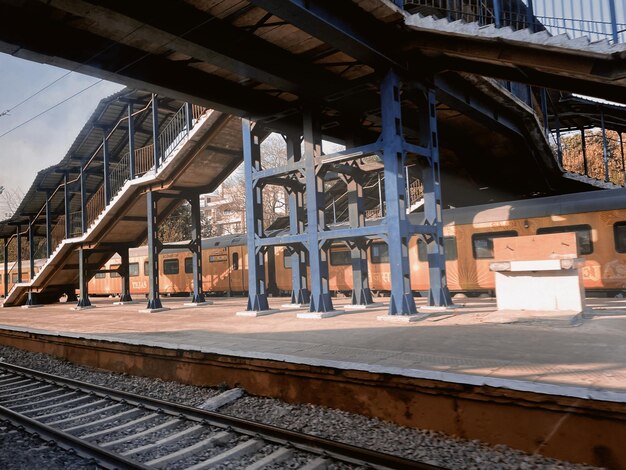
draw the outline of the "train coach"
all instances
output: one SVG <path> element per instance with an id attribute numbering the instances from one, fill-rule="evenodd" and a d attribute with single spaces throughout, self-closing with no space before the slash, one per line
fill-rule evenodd
<path id="1" fill-rule="evenodd" d="M 494 290 L 494 275 L 489 270 L 489 264 L 493 259 L 493 238 L 564 232 L 576 232 L 579 254 L 585 261 L 582 271 L 585 288 L 591 291 L 619 293 L 626 289 L 626 189 L 600 191 L 444 210 L 444 240 L 446 252 L 446 269 L 449 288 L 454 292 L 489 292 Z M 203 269 L 203 290 L 208 293 L 223 294 L 243 294 L 247 289 L 247 253 L 244 235 L 230 235 L 202 240 Z M 160 285 L 162 293 L 168 295 L 185 295 L 192 291 L 192 254 L 184 249 L 168 248 L 159 255 Z M 350 252 L 346 246 L 338 244 L 331 247 L 329 254 L 329 285 L 332 292 L 349 292 L 352 287 Z M 368 255 L 370 288 L 374 291 L 385 293 L 391 289 L 387 246 L 382 241 L 372 240 Z M 275 293 L 289 294 L 291 287 L 290 258 L 285 249 L 277 246 L 268 256 L 266 268 L 269 289 Z M 421 236 L 413 236 L 409 244 L 412 289 L 417 292 L 428 290 L 427 247 Z M 131 294 L 148 294 L 147 248 L 140 247 L 131 250 L 129 271 Z M 99 273 L 90 281 L 89 290 L 91 295 L 115 295 L 121 292 L 121 279 L 117 273 Z M 114 256 L 102 269 L 114 269 L 119 265 L 120 259 Z M 409 219 L 415 223 L 420 223 L 422 214 L 410 214 Z"/>

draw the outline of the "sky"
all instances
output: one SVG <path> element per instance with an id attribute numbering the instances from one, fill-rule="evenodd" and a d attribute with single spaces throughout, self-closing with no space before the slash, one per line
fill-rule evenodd
<path id="1" fill-rule="evenodd" d="M 25 103 L 11 111 L 6 116 L 2 114 L 55 80 L 68 73 L 67 70 L 20 59 L 4 54 L 0 54 L 0 185 L 10 190 L 27 191 L 32 183 L 37 172 L 60 161 L 68 150 L 79 132 L 102 98 L 110 95 L 123 88 L 121 85 L 105 81 L 101 81 L 81 94 L 23 126 L 5 135 L 11 129 L 86 87 L 99 81 L 99 79 L 73 72 Z"/>

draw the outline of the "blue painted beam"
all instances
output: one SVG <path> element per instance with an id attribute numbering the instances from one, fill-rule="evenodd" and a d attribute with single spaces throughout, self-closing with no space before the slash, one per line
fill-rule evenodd
<path id="1" fill-rule="evenodd" d="M 129 250 L 127 246 L 118 250 L 118 254 L 120 255 L 120 266 L 119 270 L 122 277 L 122 287 L 119 302 L 131 302 L 132 300 L 130 289 L 129 254 Z"/>
<path id="2" fill-rule="evenodd" d="M 427 125 L 429 147 L 431 152 L 430 165 L 423 167 L 422 178 L 424 189 L 424 224 L 434 230 L 432 234 L 426 237 L 428 255 L 429 277 L 429 305 L 440 307 L 452 305 L 452 301 L 447 285 L 444 246 L 442 211 L 442 201 L 439 152 L 436 107 L 436 98 L 434 90 L 428 90 L 423 98 L 418 104 L 423 113 L 427 113 L 427 117 L 424 121 Z"/>
<path id="3" fill-rule="evenodd" d="M 290 262 L 291 266 L 292 287 L 291 292 L 291 303 L 301 305 L 310 303 L 310 292 L 308 288 L 307 276 L 306 255 L 303 246 L 294 246 L 291 250 Z M 294 188 L 289 192 L 288 200 L 289 208 L 289 235 L 294 236 L 303 235 L 306 240 L 305 228 L 304 187 Z M 286 145 L 287 159 L 289 163 L 298 163 L 302 159 L 299 135 L 287 134 L 285 140 Z"/>
<path id="4" fill-rule="evenodd" d="M 255 245 L 257 249 L 261 247 L 276 246 L 287 246 L 307 243 L 308 239 L 308 234 L 295 234 L 293 235 L 285 235 L 273 237 L 257 237 L 255 240 Z"/>
<path id="5" fill-rule="evenodd" d="M 133 112 L 133 103 L 128 103 L 128 138 L 129 160 L 129 177 L 131 180 L 135 178 L 135 126 Z"/>
<path id="6" fill-rule="evenodd" d="M 387 227 L 387 238 L 391 283 L 391 289 L 389 315 L 409 315 L 417 313 L 410 283 L 410 268 L 408 254 L 409 231 L 406 210 L 406 187 L 404 179 L 404 165 L 405 161 L 404 140 L 402 133 L 401 93 L 399 76 L 394 72 L 390 70 L 381 83 L 382 140 L 384 144 L 383 159 L 384 166 L 386 211 L 385 220 Z"/>
<path id="7" fill-rule="evenodd" d="M 159 249 L 157 219 L 158 208 L 157 205 L 157 196 L 153 191 L 149 190 L 146 194 L 147 206 L 147 224 L 148 258 L 149 282 L 149 292 L 147 309 L 158 309 L 162 308 L 162 304 L 160 300 L 159 283 L 159 266 L 158 259 Z"/>
<path id="8" fill-rule="evenodd" d="M 342 151 L 317 157 L 315 160 L 315 165 L 320 166 L 333 163 L 340 163 L 379 154 L 383 148 L 382 142 L 377 142 L 354 148 L 347 149 Z"/>
<path id="9" fill-rule="evenodd" d="M 17 252 L 16 256 L 17 266 L 17 271 L 18 275 L 17 282 L 20 283 L 22 282 L 22 249 L 21 230 L 21 226 L 17 224 L 16 228 L 16 232 Z"/>
<path id="10" fill-rule="evenodd" d="M 347 240 L 365 237 L 373 237 L 378 236 L 383 237 L 387 232 L 388 227 L 387 224 L 379 224 L 375 225 L 353 228 L 326 230 L 319 233 L 319 239 L 323 241 L 336 240 Z"/>
<path id="11" fill-rule="evenodd" d="M 242 119 L 243 150 L 244 160 L 244 173 L 246 202 L 246 227 L 248 266 L 248 296 L 247 311 L 262 311 L 269 310 L 269 305 L 267 299 L 267 289 L 265 275 L 265 268 L 264 251 L 260 249 L 259 238 L 263 238 L 262 188 L 255 186 L 253 179 L 253 170 L 260 171 L 261 167 L 260 138 L 254 131 L 252 122 L 247 119 Z"/>
<path id="12" fill-rule="evenodd" d="M 317 113 L 310 110 L 305 110 L 303 118 L 303 135 L 304 151 L 303 158 L 305 166 L 307 226 L 311 295 L 309 307 L 310 312 L 329 312 L 334 310 L 329 290 L 328 257 L 328 247 L 320 243 L 320 233 L 324 231 L 323 180 L 316 170 L 315 160 L 321 155 L 321 135 Z"/>
<path id="13" fill-rule="evenodd" d="M 152 94 L 152 124 L 153 146 L 153 163 L 155 171 L 158 170 L 160 163 L 160 153 L 159 130 L 158 103 L 158 97 L 156 94 Z"/>
<path id="14" fill-rule="evenodd" d="M 87 211 L 87 197 L 86 178 L 84 169 L 81 166 L 80 177 L 80 189 L 81 211 L 81 227 L 83 235 L 87 230 L 88 226 Z"/>
<path id="15" fill-rule="evenodd" d="M 88 272 L 88 253 L 86 249 L 80 246 L 78 253 L 79 261 L 79 297 L 77 307 L 82 308 L 91 306 L 91 304 L 88 293 L 88 283 L 89 279 Z"/>
<path id="16" fill-rule="evenodd" d="M 202 248 L 200 199 L 200 195 L 195 193 L 189 200 L 191 207 L 191 240 L 192 262 L 193 292 L 192 302 L 197 303 L 205 303 L 205 297 L 202 288 Z"/>
<path id="17" fill-rule="evenodd" d="M 286 176 L 294 173 L 303 172 L 304 170 L 304 164 L 299 161 L 276 167 L 263 170 L 264 169 L 254 170 L 252 173 L 251 177 L 253 181 L 259 181 L 265 178 L 271 178 L 279 176 Z"/>
<path id="18" fill-rule="evenodd" d="M 45 211 L 46 237 L 46 257 L 48 260 L 51 256 L 53 247 L 52 246 L 52 226 L 51 203 L 50 199 L 51 197 L 51 192 L 48 191 L 46 194 Z"/>
<path id="19" fill-rule="evenodd" d="M 107 135 L 109 129 L 103 128 L 103 169 L 103 175 L 104 197 L 104 203 L 105 207 L 109 205 L 111 198 L 111 192 L 110 169 L 110 156 Z"/>

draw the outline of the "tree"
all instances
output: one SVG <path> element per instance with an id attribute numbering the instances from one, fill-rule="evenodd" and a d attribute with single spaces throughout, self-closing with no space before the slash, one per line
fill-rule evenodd
<path id="1" fill-rule="evenodd" d="M 191 209 L 189 204 L 185 202 L 171 213 L 159 226 L 158 231 L 159 240 L 165 243 L 187 240 L 191 239 Z"/>
<path id="2" fill-rule="evenodd" d="M 604 153 L 604 147 L 601 130 L 587 130 L 585 133 L 585 149 L 587 169 L 587 175 L 593 178 L 603 180 L 605 176 Z M 561 146 L 563 154 L 563 166 L 566 170 L 581 174 L 585 174 L 585 163 L 583 158 L 582 135 L 579 132 L 561 137 Z M 619 185 L 624 185 L 624 165 L 619 132 L 611 131 L 607 131 L 607 151 L 609 171 L 609 181 Z"/>

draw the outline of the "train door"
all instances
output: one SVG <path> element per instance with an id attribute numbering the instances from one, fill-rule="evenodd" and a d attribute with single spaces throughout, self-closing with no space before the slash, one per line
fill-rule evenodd
<path id="1" fill-rule="evenodd" d="M 228 251 L 229 261 L 230 292 L 234 292 L 239 293 L 244 292 L 245 288 L 244 282 L 243 253 L 242 246 L 231 246 Z"/>

